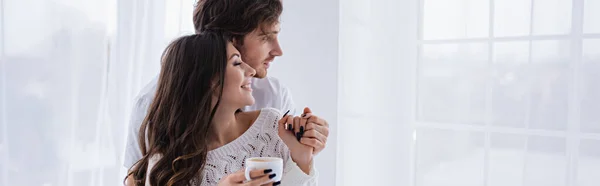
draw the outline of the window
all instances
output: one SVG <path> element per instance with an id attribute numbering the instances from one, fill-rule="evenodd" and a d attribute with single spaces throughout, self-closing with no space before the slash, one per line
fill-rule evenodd
<path id="1" fill-rule="evenodd" d="M 179 34 L 190 33 L 194 0 L 168 1 L 134 1 L 24 0 L 0 0 L 0 185 L 121 185 L 126 172 L 122 159 L 132 101 L 146 83 L 157 75 L 161 53 L 169 42 Z"/>
<path id="2" fill-rule="evenodd" d="M 600 172 L 600 117 L 597 113 L 600 109 L 600 50 L 600 12 L 600 0 L 421 0 L 418 73 L 417 78 L 417 115 L 415 151 L 415 185 L 422 186 L 452 185 L 519 186 L 533 186 L 600 185 L 600 176 L 594 174 Z"/>

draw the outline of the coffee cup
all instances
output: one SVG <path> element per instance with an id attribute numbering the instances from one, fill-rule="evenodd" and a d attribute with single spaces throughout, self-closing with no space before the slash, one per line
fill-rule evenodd
<path id="1" fill-rule="evenodd" d="M 251 180 L 250 175 L 250 171 L 255 170 L 266 169 L 270 169 L 273 171 L 269 174 L 275 174 L 275 177 L 271 180 L 275 182 L 280 181 L 281 181 L 283 170 L 283 159 L 275 157 L 252 157 L 254 158 L 249 158 L 245 160 L 245 177 L 247 181 Z"/>

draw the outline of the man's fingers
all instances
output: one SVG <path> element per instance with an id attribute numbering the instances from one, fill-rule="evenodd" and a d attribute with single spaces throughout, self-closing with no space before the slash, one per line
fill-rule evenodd
<path id="1" fill-rule="evenodd" d="M 301 143 L 312 147 L 318 149 L 323 149 L 325 145 L 318 140 L 314 138 L 304 137 L 300 140 Z"/>
<path id="2" fill-rule="evenodd" d="M 311 113 L 305 113 L 301 115 L 301 117 L 307 119 L 313 116 L 313 114 Z"/>
<path id="3" fill-rule="evenodd" d="M 304 137 L 314 138 L 318 140 L 322 143 L 326 143 L 327 139 L 327 137 L 316 130 L 315 129 L 311 129 L 309 130 L 304 132 L 303 138 Z"/>
<path id="4" fill-rule="evenodd" d="M 305 107 L 303 113 L 304 114 L 308 113 L 312 113 L 311 109 L 307 107 Z"/>
<path id="5" fill-rule="evenodd" d="M 308 119 L 309 124 L 310 122 L 315 123 L 319 125 L 326 126 L 328 126 L 328 124 L 325 120 L 320 118 L 321 117 L 315 116 L 313 116 Z"/>
<path id="6" fill-rule="evenodd" d="M 328 136 L 329 134 L 329 129 L 328 127 L 319 125 L 314 123 L 308 122 L 305 127 L 306 128 L 305 130 L 307 131 L 313 129 L 317 130 L 319 132 L 325 136 Z"/>

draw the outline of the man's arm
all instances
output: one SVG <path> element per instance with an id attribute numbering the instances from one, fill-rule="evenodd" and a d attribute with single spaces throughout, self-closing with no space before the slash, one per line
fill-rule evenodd
<path id="1" fill-rule="evenodd" d="M 142 154 L 139 145 L 138 141 L 139 135 L 139 130 L 143 121 L 144 120 L 150 103 L 149 98 L 142 96 L 136 102 L 132 111 L 131 116 L 125 152 L 124 163 L 124 167 L 129 170 L 136 162 L 142 158 Z M 129 175 L 126 180 L 126 186 L 134 186 L 134 180 L 133 175 Z"/>
<path id="2" fill-rule="evenodd" d="M 136 102 L 131 114 L 131 120 L 130 118 L 129 128 L 126 146 L 124 160 L 124 167 L 128 169 L 132 167 L 135 162 L 142 158 L 142 155 L 138 141 L 139 134 L 139 130 L 144 119 L 149 105 L 149 101 L 144 97 L 140 97 Z"/>

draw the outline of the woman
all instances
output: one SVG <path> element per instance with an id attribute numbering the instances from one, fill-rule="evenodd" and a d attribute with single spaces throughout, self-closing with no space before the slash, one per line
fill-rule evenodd
<path id="1" fill-rule="evenodd" d="M 240 59 L 240 55 L 228 38 L 216 33 L 207 33 L 200 35 L 184 36 L 174 41 L 168 46 L 163 55 L 161 72 L 155 97 L 141 128 L 138 141 L 146 143 L 140 145 L 144 154 L 142 159 L 134 165 L 130 174 L 134 175 L 137 185 L 170 186 L 191 185 L 278 185 L 282 183 L 289 185 L 315 185 L 315 174 L 313 169 L 307 171 L 299 167 L 310 167 L 310 165 L 294 163 L 287 146 L 299 144 L 292 132 L 279 127 L 280 112 L 274 109 L 263 109 L 259 111 L 241 112 L 240 108 L 254 103 L 250 83 L 255 71 Z M 243 170 L 244 160 L 250 157 L 279 157 L 284 159 L 284 174 L 281 182 L 272 183 L 273 174 L 269 174 L 270 170 L 256 170 L 251 172 L 252 181 L 245 182 Z M 307 154 L 312 160 L 313 155 Z"/>

